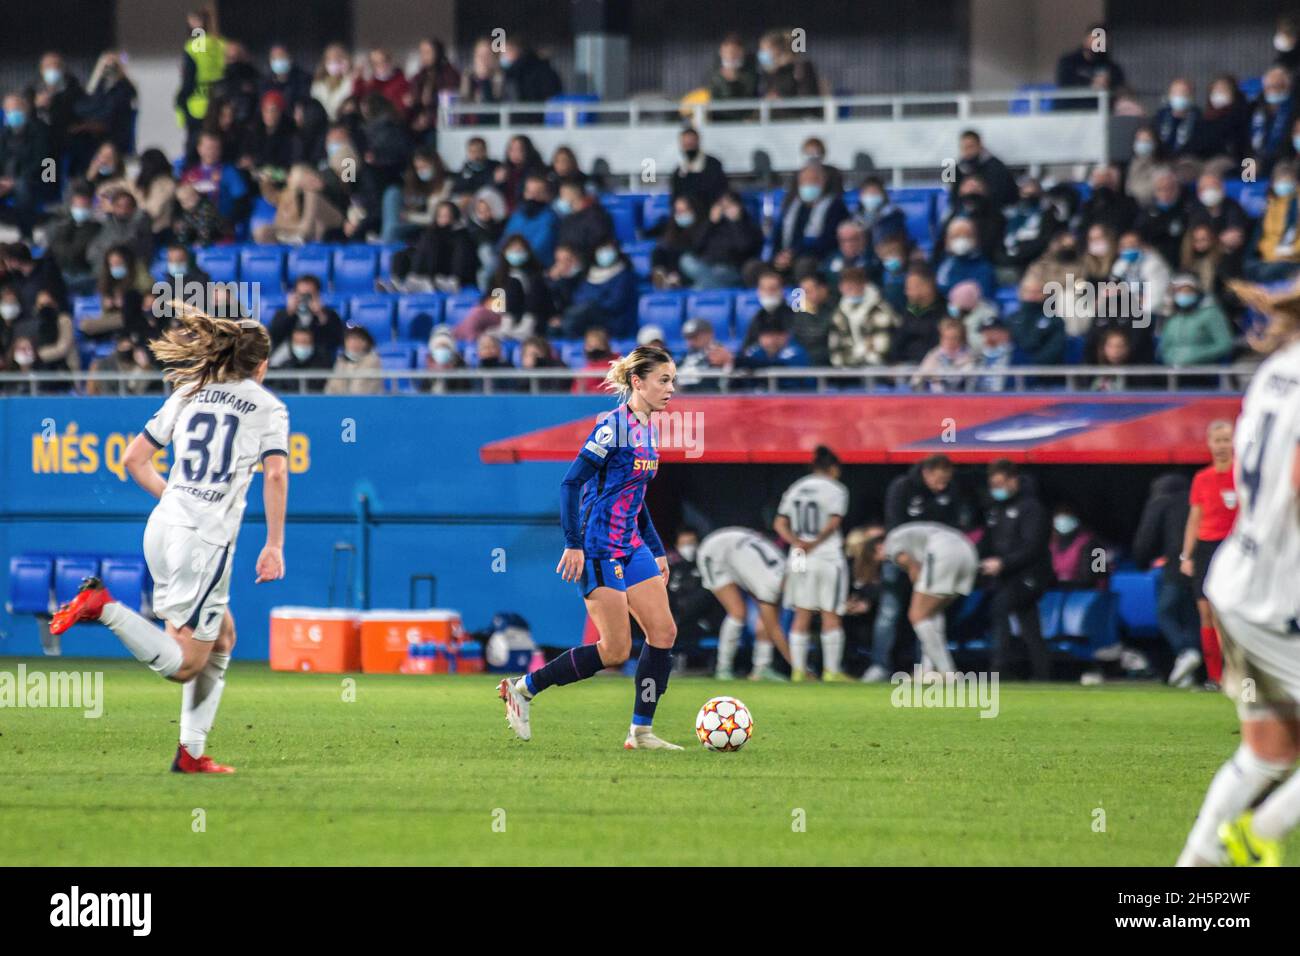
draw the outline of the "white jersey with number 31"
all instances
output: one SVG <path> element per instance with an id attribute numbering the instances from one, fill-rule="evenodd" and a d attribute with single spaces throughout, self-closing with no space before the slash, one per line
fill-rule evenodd
<path id="1" fill-rule="evenodd" d="M 1245 620 L 1277 632 L 1287 632 L 1300 609 L 1300 504 L 1293 486 L 1292 472 L 1300 430 L 1300 343 L 1294 343 L 1273 354 L 1258 369 L 1247 390 L 1234 435 L 1235 483 L 1239 504 L 1234 529 L 1212 559 L 1205 586 L 1206 595 L 1216 609 L 1228 611 Z"/>
<path id="2" fill-rule="evenodd" d="M 178 388 L 146 425 L 144 434 L 157 447 L 174 444 L 174 459 L 165 490 L 154 512 L 169 525 L 195 528 L 199 538 L 217 546 L 232 542 L 238 533 L 254 466 L 271 454 L 288 454 L 289 426 L 287 408 L 281 400 L 251 378 L 233 382 L 211 383 L 194 394 L 189 387 Z"/>

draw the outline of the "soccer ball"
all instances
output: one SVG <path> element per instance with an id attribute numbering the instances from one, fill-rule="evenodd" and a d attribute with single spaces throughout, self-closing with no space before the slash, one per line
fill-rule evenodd
<path id="1" fill-rule="evenodd" d="M 728 696 L 720 696 L 709 699 L 699 711 L 696 721 L 696 734 L 706 749 L 727 752 L 739 750 L 750 738 L 753 732 L 753 720 L 749 709 L 738 699 Z"/>

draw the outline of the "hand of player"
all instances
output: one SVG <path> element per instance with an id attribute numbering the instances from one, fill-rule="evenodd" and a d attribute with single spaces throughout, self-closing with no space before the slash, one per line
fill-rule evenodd
<path id="1" fill-rule="evenodd" d="M 262 583 L 266 581 L 282 579 L 285 573 L 282 547 L 264 546 L 256 562 L 257 577 L 255 583 Z"/>
<path id="2" fill-rule="evenodd" d="M 1181 560 L 1179 566 L 1180 573 L 1189 578 L 1194 576 L 1194 566 L 1191 558 Z"/>
<path id="3" fill-rule="evenodd" d="M 659 569 L 661 575 L 666 585 L 669 579 L 669 570 L 668 561 L 666 556 L 660 556 L 656 558 L 656 563 Z"/>
<path id="4" fill-rule="evenodd" d="M 577 582 L 582 575 L 585 563 L 585 555 L 581 548 L 565 548 L 556 570 L 565 582 Z"/>

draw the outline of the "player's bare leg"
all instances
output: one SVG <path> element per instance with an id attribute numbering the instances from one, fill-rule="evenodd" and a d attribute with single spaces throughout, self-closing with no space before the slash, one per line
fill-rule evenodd
<path id="1" fill-rule="evenodd" d="M 926 594 L 913 590 L 908 616 L 925 656 L 932 664 L 934 670 L 943 673 L 951 673 L 956 669 L 947 645 L 944 612 L 952 597 Z"/>
<path id="2" fill-rule="evenodd" d="M 671 652 L 677 632 L 668 601 L 665 581 L 661 574 L 627 588 L 627 606 L 646 636 L 635 678 L 633 719 L 624 745 L 625 749 L 682 750 L 680 746 L 660 739 L 653 732 L 653 717 L 659 702 L 665 693 L 671 671 Z"/>

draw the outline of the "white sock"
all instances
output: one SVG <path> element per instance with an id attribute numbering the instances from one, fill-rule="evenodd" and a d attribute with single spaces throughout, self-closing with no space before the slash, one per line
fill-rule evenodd
<path id="1" fill-rule="evenodd" d="M 823 657 L 823 672 L 840 674 L 845 643 L 845 636 L 842 629 L 838 628 L 833 630 L 824 630 L 821 635 L 821 642 Z"/>
<path id="2" fill-rule="evenodd" d="M 180 742 L 194 758 L 202 757 L 205 746 L 206 738 L 212 727 L 225 684 L 225 676 L 231 657 L 227 654 L 214 653 L 210 654 L 208 662 L 199 674 L 183 685 L 182 705 L 180 724 Z"/>
<path id="3" fill-rule="evenodd" d="M 810 635 L 806 632 L 793 632 L 789 633 L 789 642 L 792 670 L 796 672 L 806 671 L 808 650 L 810 645 Z"/>
<path id="4" fill-rule="evenodd" d="M 528 688 L 526 676 L 518 678 L 514 685 L 515 690 L 519 693 L 526 699 L 531 700 L 533 695 Z"/>
<path id="5" fill-rule="evenodd" d="M 941 614 L 927 619 L 914 625 L 914 629 L 925 655 L 930 661 L 934 669 L 944 673 L 951 673 L 956 669 L 946 643 L 946 630 L 945 621 Z"/>
<path id="6" fill-rule="evenodd" d="M 728 615 L 721 624 L 719 632 L 716 670 L 721 671 L 731 671 L 744 626 L 744 622 Z"/>
<path id="7" fill-rule="evenodd" d="M 762 672 L 771 666 L 774 654 L 774 644 L 769 641 L 760 641 L 756 640 L 754 645 L 753 654 L 753 670 L 756 672 Z"/>
<path id="8" fill-rule="evenodd" d="M 134 657 L 164 677 L 169 677 L 181 667 L 184 660 L 180 646 L 166 631 L 155 626 L 134 611 L 118 602 L 106 603 L 98 620 L 110 628 Z"/>
<path id="9" fill-rule="evenodd" d="M 1178 866 L 1213 865 L 1219 861 L 1221 852 L 1217 831 L 1221 824 L 1236 817 L 1248 808 L 1270 787 L 1289 773 L 1292 765 L 1261 760 L 1244 743 L 1214 776 L 1204 802 L 1177 862 Z"/>
<path id="10" fill-rule="evenodd" d="M 1269 795 L 1255 811 L 1253 817 L 1253 829 L 1258 835 L 1267 839 L 1280 840 L 1292 831 L 1300 821 L 1300 776 L 1293 774 L 1289 779 Z"/>

